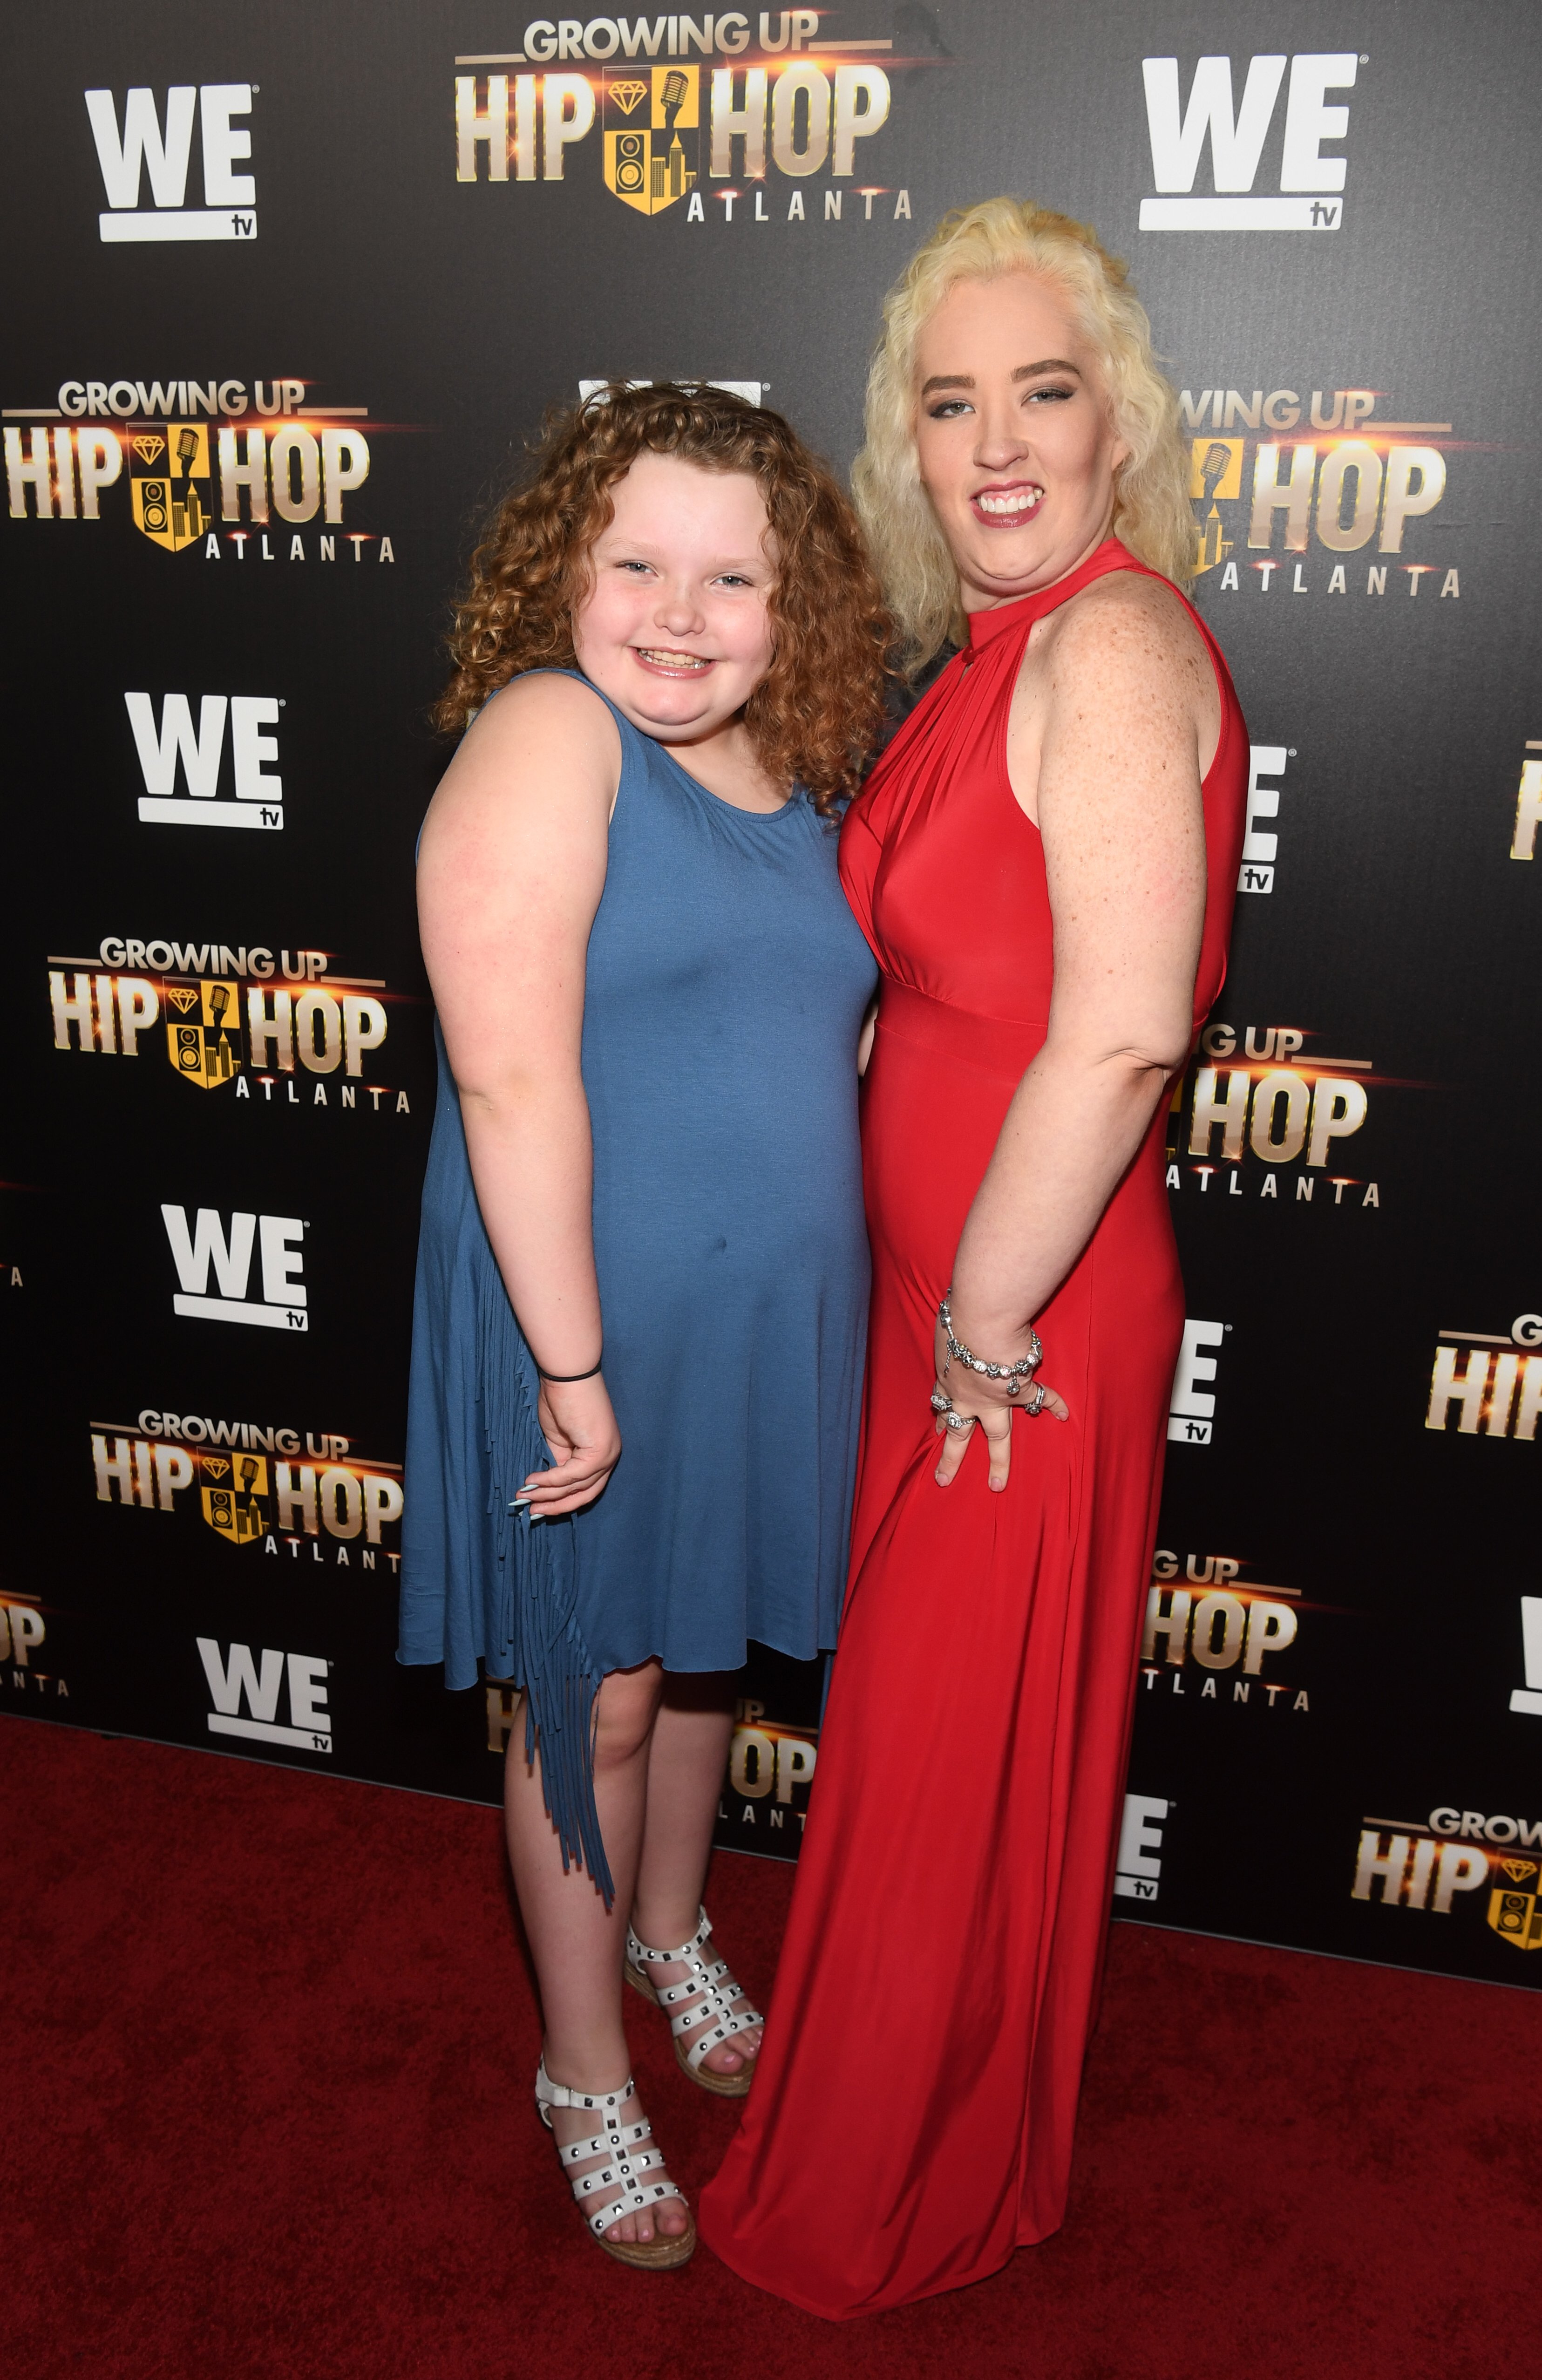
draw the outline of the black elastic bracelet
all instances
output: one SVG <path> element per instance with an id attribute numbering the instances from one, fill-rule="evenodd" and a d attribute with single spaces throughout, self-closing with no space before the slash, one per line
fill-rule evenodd
<path id="1" fill-rule="evenodd" d="M 565 1376 L 550 1375 L 538 1367 L 538 1376 L 541 1380 L 553 1384 L 573 1384 L 597 1376 L 602 1368 L 602 1354 L 601 1358 L 589 1370 L 578 1375 Z"/>

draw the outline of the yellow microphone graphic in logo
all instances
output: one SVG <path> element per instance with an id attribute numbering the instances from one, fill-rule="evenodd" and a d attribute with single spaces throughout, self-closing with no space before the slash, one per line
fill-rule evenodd
<path id="1" fill-rule="evenodd" d="M 1217 566 L 1232 550 L 1232 541 L 1225 539 L 1217 500 L 1233 500 L 1240 495 L 1244 449 L 1243 439 L 1194 440 L 1190 497 L 1208 508 L 1197 520 L 1198 546 L 1196 577 Z"/>
<path id="2" fill-rule="evenodd" d="M 612 192 L 628 205 L 648 215 L 657 214 L 688 193 L 697 180 L 699 115 L 699 69 L 673 67 L 651 68 L 647 79 L 635 74 L 605 78 L 603 104 L 604 180 Z"/>
<path id="3" fill-rule="evenodd" d="M 236 991 L 230 984 L 216 980 L 166 985 L 166 997 L 171 1014 L 166 1028 L 169 1057 L 180 1077 L 205 1088 L 214 1088 L 233 1079 L 241 1064 L 238 1005 Z"/>
<path id="4" fill-rule="evenodd" d="M 266 1534 L 267 1521 L 261 1499 L 268 1495 L 267 1461 L 262 1457 L 241 1452 L 231 1456 L 204 1453 L 199 1459 L 204 1483 L 200 1490 L 201 1510 L 208 1524 L 233 1545 L 250 1544 Z"/>

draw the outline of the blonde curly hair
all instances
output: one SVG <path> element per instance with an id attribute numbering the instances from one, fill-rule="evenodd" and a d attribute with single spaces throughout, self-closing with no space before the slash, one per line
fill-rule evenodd
<path id="1" fill-rule="evenodd" d="M 1029 201 L 1003 196 L 947 212 L 884 300 L 884 326 L 869 371 L 866 406 L 866 444 L 853 469 L 853 493 L 913 671 L 924 665 L 950 638 L 960 641 L 965 632 L 956 570 L 919 475 L 915 431 L 917 345 L 925 322 L 955 284 L 1031 271 L 1065 291 L 1100 362 L 1117 433 L 1130 452 L 1116 472 L 1113 530 L 1136 557 L 1179 585 L 1193 577 L 1196 558 L 1195 525 L 1189 496 L 1190 468 L 1179 427 L 1176 398 L 1154 358 L 1148 317 L 1129 282 L 1127 265 L 1109 253 L 1090 226 Z"/>

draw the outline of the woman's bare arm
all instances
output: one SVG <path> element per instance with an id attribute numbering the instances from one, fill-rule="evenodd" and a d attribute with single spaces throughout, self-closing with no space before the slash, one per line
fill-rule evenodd
<path id="1" fill-rule="evenodd" d="M 510 1301 L 543 1371 L 582 1373 L 599 1360 L 602 1337 L 591 1230 L 592 1148 L 580 1062 L 587 942 L 605 880 L 609 818 L 620 774 L 620 744 L 614 722 L 597 698 L 571 680 L 541 674 L 505 690 L 474 723 L 429 808 L 418 863 L 421 942 L 460 1101 L 477 1198 Z M 544 1391 L 542 1420 L 560 1462 L 530 1497 L 532 1509 L 552 1513 L 588 1501 L 614 1463 L 620 1445 L 601 1380 Z"/>
<path id="2" fill-rule="evenodd" d="M 1206 871 L 1200 765 L 1213 741 L 1214 679 L 1200 639 L 1169 594 L 1141 584 L 1092 589 L 1062 615 L 1046 660 L 1037 794 L 1054 933 L 1053 995 L 1046 1041 L 1018 1087 L 960 1239 L 953 1276 L 954 1333 L 981 1355 L 1002 1362 L 1026 1351 L 1030 1327 L 1086 1247 L 1191 1041 L 1193 992 L 1204 918 Z M 1003 1479 L 1010 1438 L 992 1435 L 992 1477 Z M 975 1404 L 973 1377 L 961 1398 L 956 1366 L 948 1384 L 962 1410 Z M 1054 1381 L 1054 1348 L 1046 1346 L 1043 1378 Z"/>

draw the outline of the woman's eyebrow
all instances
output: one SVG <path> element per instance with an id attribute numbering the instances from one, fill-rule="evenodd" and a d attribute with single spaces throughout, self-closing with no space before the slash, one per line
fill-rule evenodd
<path id="1" fill-rule="evenodd" d="M 1066 358 L 1050 358 L 1018 367 L 1011 374 L 1012 381 L 1015 382 L 1056 371 L 1066 371 L 1082 378 L 1079 368 Z M 972 390 L 976 385 L 974 375 L 950 374 L 928 377 L 920 393 L 922 396 L 942 389 Z"/>

